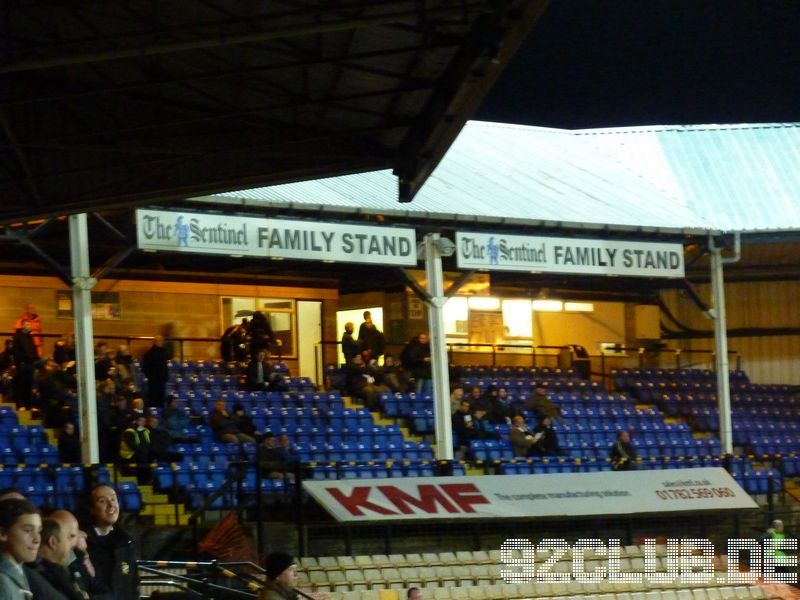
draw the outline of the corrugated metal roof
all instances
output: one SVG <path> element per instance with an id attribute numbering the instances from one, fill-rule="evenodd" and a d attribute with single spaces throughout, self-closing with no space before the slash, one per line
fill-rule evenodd
<path id="1" fill-rule="evenodd" d="M 211 197 L 212 201 L 316 211 L 400 215 L 418 219 L 442 218 L 458 222 L 558 225 L 570 228 L 601 228 L 699 232 L 709 230 L 745 231 L 800 228 L 800 127 L 793 125 L 687 126 L 570 131 L 501 124 L 469 122 L 411 204 L 398 204 L 396 179 L 387 170 L 234 192 Z"/>
<path id="2" fill-rule="evenodd" d="M 579 131 L 576 135 L 589 139 L 602 151 L 625 161 L 638 172 L 655 184 L 664 184 L 666 191 L 684 199 L 699 217 L 714 224 L 715 229 L 744 232 L 800 230 L 800 126 L 796 124 L 741 124 L 724 125 L 677 126 Z"/>

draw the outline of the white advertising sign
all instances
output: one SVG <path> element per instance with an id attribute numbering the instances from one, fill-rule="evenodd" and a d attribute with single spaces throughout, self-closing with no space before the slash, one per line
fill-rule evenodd
<path id="1" fill-rule="evenodd" d="M 406 228 L 380 227 L 332 223 L 240 217 L 221 215 L 138 209 L 136 213 L 138 247 L 143 250 L 204 253 L 294 259 L 411 266 L 417 263 L 415 230 Z"/>
<path id="2" fill-rule="evenodd" d="M 458 268 L 465 269 L 505 270 L 532 272 L 647 277 L 666 277 L 675 278 L 684 276 L 683 248 L 681 244 L 613 241 L 592 239 L 525 236 L 485 233 L 456 232 Z"/>
<path id="3" fill-rule="evenodd" d="M 514 475 L 408 478 L 369 480 L 360 479 L 344 480 L 304 481 L 304 488 L 338 521 L 351 521 L 541 517 L 615 515 L 758 508 L 753 500 L 723 468 L 699 468 L 694 469 L 528 475 L 524 476 Z"/>

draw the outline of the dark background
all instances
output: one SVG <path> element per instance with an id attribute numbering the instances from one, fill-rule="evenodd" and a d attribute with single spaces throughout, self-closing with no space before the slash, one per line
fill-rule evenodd
<path id="1" fill-rule="evenodd" d="M 614 127 L 634 125 L 800 121 L 800 0 L 553 0 L 479 110 L 476 119 L 565 128 Z"/>

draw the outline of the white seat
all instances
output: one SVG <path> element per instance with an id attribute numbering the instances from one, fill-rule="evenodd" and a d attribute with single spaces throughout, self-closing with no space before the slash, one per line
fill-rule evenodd
<path id="1" fill-rule="evenodd" d="M 456 558 L 460 564 L 472 564 L 475 562 L 473 557 L 473 553 L 469 551 L 456 551 Z"/>
<path id="2" fill-rule="evenodd" d="M 518 584 L 508 583 L 499 584 L 500 591 L 500 595 L 493 597 L 500 598 L 504 598 L 511 599 L 524 597 L 520 593 Z"/>
<path id="3" fill-rule="evenodd" d="M 397 567 L 404 566 L 408 564 L 406 558 L 404 554 L 390 554 L 388 557 L 391 566 Z"/>
<path id="4" fill-rule="evenodd" d="M 439 578 L 435 567 L 419 567 L 418 571 L 419 579 L 427 586 L 432 583 L 436 584 L 435 588 L 439 583 Z"/>
<path id="5" fill-rule="evenodd" d="M 485 551 L 474 551 L 472 554 L 474 563 L 487 564 L 493 562 L 489 555 L 489 553 Z M 499 555 L 498 557 L 498 563 L 499 561 Z"/>
<path id="6" fill-rule="evenodd" d="M 318 557 L 318 563 L 319 567 L 326 570 L 330 570 L 339 569 L 339 564 L 337 558 L 333 556 Z"/>
<path id="7" fill-rule="evenodd" d="M 755 585 L 749 587 L 750 594 L 750 598 L 755 600 L 759 600 L 763 599 L 767 597 L 763 588 L 759 585 Z"/>
<path id="8" fill-rule="evenodd" d="M 316 557 L 301 557 L 299 560 L 300 565 L 303 569 L 308 570 L 312 569 L 318 566 L 318 562 Z"/>
<path id="9" fill-rule="evenodd" d="M 379 567 L 386 567 L 393 566 L 388 556 L 384 554 L 379 554 L 371 556 L 375 566 Z"/>
<path id="10" fill-rule="evenodd" d="M 469 587 L 453 587 L 450 591 L 450 596 L 452 600 L 469 600 Z"/>
<path id="11" fill-rule="evenodd" d="M 422 553 L 422 564 L 429 566 L 436 566 L 442 564 L 439 557 L 438 553 Z"/>
<path id="12" fill-rule="evenodd" d="M 693 600 L 709 600 L 706 589 L 704 588 L 694 588 L 690 591 L 692 591 L 692 596 Z"/>
<path id="13" fill-rule="evenodd" d="M 418 567 L 401 567 L 399 570 L 400 576 L 404 582 L 407 587 L 419 587 L 421 584 L 421 580 Z"/>
<path id="14" fill-rule="evenodd" d="M 442 565 L 435 567 L 437 576 L 439 580 L 442 585 L 456 585 L 457 580 L 453 574 L 452 567 L 448 566 Z"/>
<path id="15" fill-rule="evenodd" d="M 441 587 L 433 589 L 433 600 L 451 600 L 450 592 L 450 588 Z"/>
<path id="16" fill-rule="evenodd" d="M 722 600 L 723 596 L 721 592 L 722 588 L 720 587 L 714 587 L 706 589 L 706 594 L 707 600 Z"/>
<path id="17" fill-rule="evenodd" d="M 471 568 L 467 566 L 456 565 L 452 567 L 453 574 L 457 581 L 459 586 L 467 586 L 474 585 L 474 579 L 472 575 Z"/>
<path id="18" fill-rule="evenodd" d="M 477 585 L 467 586 L 469 600 L 485 600 L 488 598 L 494 598 L 491 596 L 487 595 L 486 591 L 484 586 Z"/>
<path id="19" fill-rule="evenodd" d="M 422 555 L 418 553 L 410 553 L 405 555 L 405 564 L 418 567 L 425 564 L 423 560 Z"/>
<path id="20" fill-rule="evenodd" d="M 475 584 L 479 586 L 484 585 L 491 585 L 494 581 L 489 566 L 484 564 L 478 564 L 474 565 L 471 565 L 470 569 L 471 575 L 474 578 Z"/>
<path id="21" fill-rule="evenodd" d="M 374 564 L 372 555 L 358 555 L 354 557 L 355 564 L 362 568 L 367 567 L 372 567 Z"/>
<path id="22" fill-rule="evenodd" d="M 338 556 L 337 559 L 337 563 L 339 568 L 344 569 L 357 568 L 356 562 L 354 557 L 350 556 Z"/>
<path id="23" fill-rule="evenodd" d="M 451 552 L 439 552 L 439 561 L 443 564 L 459 564 L 460 562 L 456 557 L 455 553 Z"/>

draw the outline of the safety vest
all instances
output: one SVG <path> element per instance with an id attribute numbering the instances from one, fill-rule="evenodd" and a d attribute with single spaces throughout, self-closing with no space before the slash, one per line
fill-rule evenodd
<path id="1" fill-rule="evenodd" d="M 135 454 L 136 448 L 143 442 L 148 445 L 150 444 L 149 430 L 146 428 L 141 431 L 142 441 L 140 438 L 140 431 L 133 428 L 128 428 L 123 434 L 120 449 L 120 457 L 125 460 L 130 459 Z M 132 449 L 127 442 L 131 437 L 135 445 Z M 129 433 L 133 434 L 130 436 L 126 435 Z"/>

